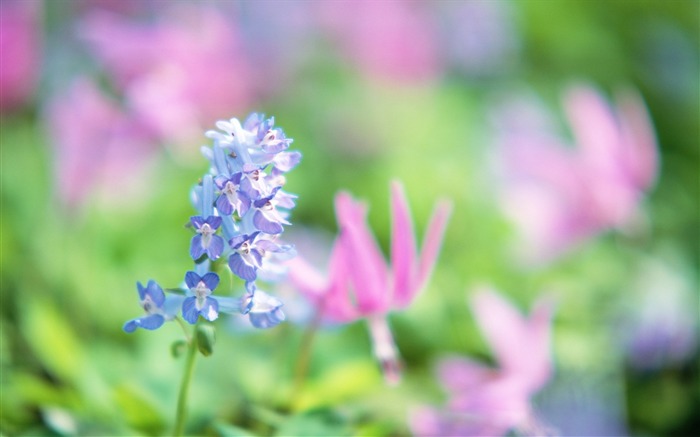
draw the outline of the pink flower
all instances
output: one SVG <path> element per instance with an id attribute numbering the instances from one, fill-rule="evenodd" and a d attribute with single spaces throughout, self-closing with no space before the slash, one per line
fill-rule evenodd
<path id="1" fill-rule="evenodd" d="M 291 280 L 302 293 L 313 301 L 326 318 L 335 322 L 348 323 L 362 318 L 367 319 L 373 341 L 375 355 L 382 364 L 388 382 L 398 382 L 399 374 L 398 356 L 386 319 L 387 314 L 392 310 L 405 308 L 422 288 L 430 275 L 437 257 L 451 209 L 450 205 L 445 201 L 438 203 L 428 226 L 424 243 L 421 252 L 417 253 L 412 221 L 402 185 L 394 181 L 391 188 L 392 228 L 391 261 L 388 266 L 366 221 L 366 205 L 356 201 L 347 192 L 336 195 L 336 215 L 341 234 L 335 240 L 330 259 L 328 277 L 325 278 L 299 256 L 289 263 Z"/>
<path id="2" fill-rule="evenodd" d="M 55 151 L 55 173 L 57 180 L 57 193 L 61 201 L 68 206 L 75 207 L 84 202 L 88 196 L 98 191 L 103 199 L 109 202 L 134 200 L 134 196 L 144 192 L 143 185 L 144 172 L 153 151 L 153 142 L 141 125 L 121 111 L 118 105 L 103 94 L 93 83 L 86 79 L 77 79 L 64 95 L 55 97 L 48 107 L 49 130 Z"/>
<path id="3" fill-rule="evenodd" d="M 254 99 L 253 75 L 232 20 L 213 8 L 181 5 L 167 7 L 154 23 L 144 24 L 131 21 L 127 18 L 103 12 L 91 13 L 84 22 L 82 33 L 124 94 L 127 107 L 152 129 L 161 140 L 182 144 L 199 136 L 204 127 L 214 123 L 222 114 L 245 111 Z"/>
<path id="4" fill-rule="evenodd" d="M 3 0 L 0 4 L 0 56 L 2 60 L 0 68 L 0 112 L 16 108 L 25 103 L 32 95 L 39 79 L 41 56 L 41 35 L 40 18 L 41 2 Z"/>
<path id="5" fill-rule="evenodd" d="M 433 79 L 439 74 L 441 69 L 438 52 L 439 45 L 435 26 L 425 5 L 417 2 L 403 0 L 393 1 L 374 1 L 370 0 L 346 1 L 320 2 L 321 21 L 330 34 L 336 37 L 341 51 L 366 74 L 384 79 L 412 81 L 424 81 Z"/>
<path id="6" fill-rule="evenodd" d="M 493 291 L 484 290 L 477 293 L 471 302 L 477 323 L 493 351 L 498 367 L 493 368 L 459 357 L 444 359 L 439 365 L 438 376 L 449 396 L 448 405 L 440 410 L 427 407 L 417 410 L 412 416 L 410 426 L 417 436 L 449 435 L 470 436 L 492 436 L 503 435 L 511 429 L 530 430 L 538 426 L 530 406 L 530 398 L 545 385 L 551 376 L 552 368 L 550 349 L 550 338 L 552 309 L 550 302 L 542 301 L 537 302 L 530 317 L 526 319 L 507 301 Z"/>
<path id="7" fill-rule="evenodd" d="M 646 191 L 653 186 L 658 170 L 658 155 L 652 126 L 643 103 L 637 94 L 630 91 L 620 94 L 617 107 L 613 108 L 593 88 L 578 86 L 569 89 L 564 98 L 564 104 L 575 142 L 575 147 L 570 147 L 555 133 L 547 116 L 537 105 L 530 102 L 521 103 L 505 114 L 505 123 L 499 135 L 504 210 L 514 223 L 522 239 L 521 248 L 530 260 L 547 261 L 560 256 L 582 242 L 608 229 L 625 229 L 638 221 L 639 205 Z"/>

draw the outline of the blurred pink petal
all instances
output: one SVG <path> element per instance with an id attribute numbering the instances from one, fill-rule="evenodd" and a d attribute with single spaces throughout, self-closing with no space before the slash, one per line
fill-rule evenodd
<path id="1" fill-rule="evenodd" d="M 89 195 L 99 193 L 105 202 L 130 202 L 137 196 L 144 196 L 144 171 L 153 152 L 152 141 L 139 124 L 122 112 L 116 103 L 101 93 L 95 85 L 86 79 L 79 79 L 63 94 L 53 99 L 48 106 L 48 114 L 50 134 L 55 150 L 55 170 L 57 181 L 57 193 L 62 202 L 69 206 L 77 206 L 84 202 Z"/>
<path id="2" fill-rule="evenodd" d="M 386 263 L 366 221 L 366 205 L 355 201 L 348 193 L 340 193 L 336 198 L 336 215 L 340 232 L 339 238 L 344 249 L 350 272 L 350 280 L 356 293 L 358 309 L 364 314 L 383 313 L 388 307 L 391 298 L 388 288 L 388 279 Z"/>
<path id="3" fill-rule="evenodd" d="M 422 289 L 432 273 L 437 257 L 442 246 L 443 239 L 452 209 L 452 203 L 446 200 L 442 200 L 437 203 L 427 227 L 420 255 L 417 279 L 412 292 L 410 295 L 412 299 L 417 292 Z M 409 303 L 402 299 L 398 305 L 406 305 Z"/>
<path id="4" fill-rule="evenodd" d="M 394 181 L 391 186 L 392 237 L 391 242 L 391 258 L 394 299 L 402 304 L 408 301 L 416 281 L 416 246 L 412 219 L 409 212 L 403 187 Z"/>
<path id="5" fill-rule="evenodd" d="M 42 46 L 41 41 L 42 36 L 40 14 L 42 10 L 42 3 L 37 1 L 3 0 L 0 5 L 0 111 L 4 111 L 14 109 L 22 105 L 30 98 L 36 87 L 39 78 Z"/>
<path id="6" fill-rule="evenodd" d="M 481 289 L 472 297 L 472 306 L 477 322 L 493 351 L 497 362 L 497 368 L 492 368 L 462 357 L 450 357 L 440 361 L 437 371 L 438 377 L 448 396 L 447 405 L 440 409 L 422 411 L 423 417 L 410 422 L 413 432 L 419 436 L 428 435 L 431 430 L 440 429 L 448 435 L 475 436 L 495 436 L 504 435 L 510 430 L 523 430 L 538 426 L 531 409 L 530 398 L 545 385 L 551 376 L 550 332 L 551 328 L 551 304 L 545 300 L 537 302 L 530 318 L 525 318 L 505 299 L 493 291 Z"/>
<path id="7" fill-rule="evenodd" d="M 582 242 L 610 228 L 624 228 L 635 221 L 644 192 L 651 187 L 657 172 L 656 146 L 652 128 L 641 101 L 630 93 L 622 99 L 617 112 L 592 88 L 584 86 L 571 87 L 565 95 L 564 107 L 572 129 L 576 147 L 569 147 L 549 122 L 536 122 L 529 126 L 514 118 L 515 112 L 502 112 L 499 130 L 500 156 L 502 193 L 501 198 L 505 212 L 515 224 L 521 241 L 520 250 L 530 262 L 544 262 L 560 256 Z M 534 101 L 518 105 L 518 112 L 533 120 L 547 120 L 547 114 Z"/>
<path id="8" fill-rule="evenodd" d="M 357 66 L 367 75 L 390 80 L 397 79 L 407 81 L 424 81 L 434 79 L 440 73 L 441 67 L 438 55 L 438 43 L 435 24 L 428 13 L 427 4 L 405 0 L 389 1 L 358 0 L 353 1 L 343 0 L 319 3 L 322 23 L 330 34 L 337 38 L 341 52 L 350 58 L 350 63 Z"/>
<path id="9" fill-rule="evenodd" d="M 214 8 L 172 3 L 151 23 L 138 23 L 120 16 L 96 12 L 87 16 L 83 25 L 82 33 L 124 94 L 127 106 L 161 139 L 170 143 L 181 144 L 199 136 L 204 127 L 213 123 L 224 113 L 244 111 L 252 102 L 256 93 L 253 74 L 233 21 Z"/>

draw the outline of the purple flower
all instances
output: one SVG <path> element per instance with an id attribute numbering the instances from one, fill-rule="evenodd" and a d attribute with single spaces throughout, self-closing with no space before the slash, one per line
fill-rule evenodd
<path id="1" fill-rule="evenodd" d="M 165 302 L 165 296 L 161 287 L 155 281 L 150 280 L 145 288 L 137 281 L 137 287 L 140 303 L 147 315 L 127 321 L 123 326 L 123 330 L 128 333 L 134 332 L 139 327 L 149 330 L 154 330 L 160 327 L 166 321 L 163 307 Z"/>
<path id="2" fill-rule="evenodd" d="M 190 221 L 196 230 L 196 235 L 192 238 L 190 250 L 191 257 L 195 260 L 199 259 L 205 252 L 211 261 L 220 257 L 224 247 L 224 239 L 214 233 L 220 226 L 222 221 L 221 217 L 215 216 L 209 216 L 206 220 L 199 216 L 193 216 Z"/>
<path id="3" fill-rule="evenodd" d="M 247 292 L 241 302 L 242 314 L 248 314 L 250 322 L 254 327 L 263 329 L 273 327 L 285 320 L 285 316 L 281 309 L 283 305 L 281 301 L 256 288 L 257 287 L 251 282 L 246 283 Z"/>
<path id="4" fill-rule="evenodd" d="M 257 229 L 267 234 L 274 235 L 279 234 L 283 232 L 283 225 L 291 225 L 281 214 L 276 208 L 277 202 L 274 198 L 278 191 L 278 187 L 273 192 L 273 193 L 263 198 L 257 200 L 253 203 L 255 210 L 253 217 L 253 223 Z"/>
<path id="5" fill-rule="evenodd" d="M 255 239 L 261 233 L 255 232 L 252 234 L 242 235 L 232 238 L 229 243 L 235 252 L 229 257 L 228 264 L 232 272 L 246 281 L 254 281 L 257 277 L 257 269 L 262 268 L 262 258 L 263 254 L 256 244 Z"/>
<path id="6" fill-rule="evenodd" d="M 193 271 L 188 271 L 185 276 L 185 281 L 187 286 L 194 295 L 185 299 L 182 305 L 182 310 L 183 318 L 191 324 L 196 323 L 199 315 L 210 321 L 215 320 L 218 316 L 218 301 L 214 298 L 210 297 L 211 293 L 217 286 L 219 282 L 219 276 L 213 272 L 207 273 L 201 277 Z"/>
<path id="7" fill-rule="evenodd" d="M 247 212 L 250 207 L 250 199 L 247 194 L 240 190 L 240 185 L 243 173 L 239 172 L 228 178 L 224 176 L 217 177 L 214 181 L 220 193 L 216 200 L 216 207 L 219 212 L 224 215 L 230 215 L 236 212 L 239 216 L 243 216 Z"/>

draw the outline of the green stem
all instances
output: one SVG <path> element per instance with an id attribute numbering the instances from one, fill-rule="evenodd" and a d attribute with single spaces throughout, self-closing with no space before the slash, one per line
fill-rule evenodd
<path id="1" fill-rule="evenodd" d="M 173 435 L 176 437 L 183 435 L 186 412 L 186 406 L 189 388 L 193 373 L 194 373 L 194 365 L 197 352 L 196 336 L 194 335 L 188 339 L 188 349 L 183 377 L 182 380 L 178 397 L 175 427 Z"/>

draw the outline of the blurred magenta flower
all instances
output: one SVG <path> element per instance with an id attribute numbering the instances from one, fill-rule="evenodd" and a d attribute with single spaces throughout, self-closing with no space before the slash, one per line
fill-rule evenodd
<path id="1" fill-rule="evenodd" d="M 222 113 L 241 112 L 252 103 L 255 95 L 253 74 L 232 19 L 214 8 L 170 2 L 153 23 L 137 22 L 132 19 L 101 11 L 96 11 L 86 16 L 80 31 L 123 94 L 127 108 L 154 132 L 158 138 L 169 144 L 185 145 L 199 136 L 204 127 L 213 124 Z"/>
<path id="2" fill-rule="evenodd" d="M 536 303 L 529 318 L 524 317 L 506 300 L 494 291 L 480 290 L 473 297 L 471 304 L 478 325 L 493 351 L 497 364 L 497 368 L 488 367 L 465 358 L 455 357 L 444 359 L 439 365 L 438 376 L 449 397 L 448 404 L 442 409 L 423 407 L 411 414 L 410 427 L 416 436 L 494 436 L 505 435 L 509 430 L 530 431 L 541 429 L 530 407 L 530 398 L 546 384 L 551 377 L 552 369 L 550 346 L 552 307 L 550 302 L 542 299 Z"/>
<path id="3" fill-rule="evenodd" d="M 565 253 L 581 242 L 611 228 L 624 230 L 640 222 L 639 205 L 646 191 L 653 186 L 658 172 L 657 148 L 652 126 L 641 98 L 631 91 L 620 93 L 616 107 L 611 107 L 596 90 L 585 86 L 570 87 L 564 97 L 564 105 L 576 145 L 570 148 L 555 131 L 548 116 L 537 104 L 530 102 L 518 102 L 500 114 L 502 124 L 498 132 L 504 212 L 514 223 L 522 239 L 521 248 L 528 260 L 539 262 L 551 260 Z"/>
<path id="4" fill-rule="evenodd" d="M 289 262 L 289 278 L 302 293 L 314 302 L 320 312 L 331 321 L 345 323 L 363 318 L 367 320 L 374 347 L 374 354 L 381 363 L 388 382 L 397 383 L 400 377 L 399 359 L 386 318 L 390 311 L 408 306 L 427 281 L 437 257 L 451 209 L 450 204 L 445 201 L 439 202 L 428 225 L 421 253 L 417 253 L 412 221 L 403 187 L 399 182 L 393 182 L 391 188 L 392 228 L 391 259 L 388 266 L 366 221 L 367 207 L 344 192 L 337 195 L 335 201 L 336 215 L 340 232 L 332 249 L 327 280 L 299 256 Z"/>
<path id="5" fill-rule="evenodd" d="M 358 1 L 344 0 L 318 3 L 321 25 L 336 39 L 342 53 L 347 56 L 353 66 L 370 76 L 391 80 L 416 81 L 426 81 L 436 78 L 442 70 L 438 52 L 439 46 L 436 29 L 427 4 L 407 0 L 385 1 L 362 0 Z"/>
<path id="6" fill-rule="evenodd" d="M 40 18 L 42 3 L 37 1 L 3 0 L 0 4 L 0 60 L 0 112 L 15 109 L 21 106 L 30 98 L 36 87 L 40 74 L 42 44 L 41 40 L 42 36 Z"/>
<path id="7" fill-rule="evenodd" d="M 98 191 L 101 199 L 109 203 L 131 201 L 144 193 L 143 187 L 148 175 L 146 171 L 153 151 L 153 141 L 141 124 L 122 111 L 117 103 L 104 94 L 89 79 L 79 78 L 62 94 L 50 100 L 47 110 L 50 138 L 55 151 L 54 170 L 57 181 L 57 194 L 62 203 L 70 207 L 80 206 L 89 195 Z"/>

